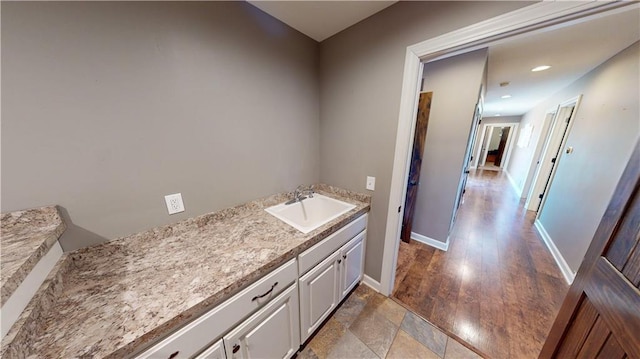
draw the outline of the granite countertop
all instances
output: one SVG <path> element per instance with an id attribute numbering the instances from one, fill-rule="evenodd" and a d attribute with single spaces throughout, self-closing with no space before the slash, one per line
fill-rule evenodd
<path id="1" fill-rule="evenodd" d="M 263 209 L 291 198 L 289 194 L 281 194 L 235 207 L 189 219 L 70 253 L 66 256 L 65 273 L 59 293 L 52 297 L 46 312 L 30 325 L 31 331 L 16 343 L 2 343 L 11 346 L 10 353 L 36 357 L 98 357 L 120 358 L 133 355 L 227 299 L 270 271 L 296 256 L 352 220 L 370 210 L 370 197 L 319 184 L 317 192 L 357 205 L 354 209 L 308 234 L 303 234 L 267 213 Z"/>
<path id="2" fill-rule="evenodd" d="M 6 213 L 1 214 L 0 221 L 0 271 L 2 275 L 0 279 L 1 285 L 0 295 L 2 306 L 13 293 L 38 262 L 55 243 L 66 228 L 55 206 L 44 207 Z"/>

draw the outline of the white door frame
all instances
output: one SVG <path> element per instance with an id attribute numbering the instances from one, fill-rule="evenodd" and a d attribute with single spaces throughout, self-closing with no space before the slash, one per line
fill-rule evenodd
<path id="1" fill-rule="evenodd" d="M 489 140 L 493 133 L 493 132 L 496 127 L 510 127 L 509 133 L 507 137 L 507 142 L 505 146 L 504 159 L 499 167 L 502 169 L 508 164 L 511 154 L 512 149 L 515 142 L 513 139 L 519 128 L 519 123 L 515 122 L 511 122 L 509 123 L 498 123 L 484 124 L 482 133 L 484 134 L 488 128 L 489 132 Z M 482 144 L 478 150 L 478 156 L 483 156 L 479 158 L 479 162 L 478 167 L 484 166 L 486 162 L 486 159 L 488 151 L 482 154 Z"/>
<path id="2" fill-rule="evenodd" d="M 602 17 L 607 12 L 612 13 L 624 8 L 638 7 L 636 2 L 613 2 L 581 1 L 579 2 L 540 2 L 454 31 L 407 47 L 406 50 L 394 160 L 389 198 L 380 285 L 381 294 L 390 295 L 393 289 L 402 218 L 404 210 L 404 199 L 406 195 L 406 187 L 413 137 L 420 82 L 422 75 L 422 61 L 439 59 L 453 56 L 485 47 L 490 43 L 528 33 L 541 32 L 585 21 L 588 18 Z"/>
<path id="3" fill-rule="evenodd" d="M 527 194 L 524 207 L 528 209 L 535 187 L 535 183 L 540 171 L 541 167 L 540 165 L 544 157 L 546 144 L 549 140 L 553 129 L 558 112 L 559 106 L 555 106 L 554 108 L 547 110 L 542 124 L 541 131 L 534 154 L 534 159 L 535 165 L 532 163 L 530 171 L 533 171 L 533 175 L 529 183 L 528 187 L 523 187 L 523 194 L 526 190 Z"/>
<path id="4" fill-rule="evenodd" d="M 545 148 L 544 150 L 543 159 L 547 157 L 549 151 L 558 151 L 556 161 L 548 175 L 548 184 L 546 184 L 546 178 L 544 178 L 546 186 L 546 188 L 543 188 L 544 193 L 537 210 L 536 218 L 539 218 L 542 211 L 556 172 L 561 160 L 563 153 L 563 149 L 566 144 L 581 102 L 582 95 L 579 95 L 564 102 L 559 105 L 555 120 L 554 127 L 549 137 L 553 136 L 553 132 L 559 124 L 559 116 L 562 112 L 563 108 L 573 106 L 572 112 L 569 118 L 569 122 L 565 130 L 561 141 L 558 148 Z M 535 180 L 536 182 L 542 180 L 540 170 L 538 176 Z M 535 190 L 535 183 L 531 190 Z"/>

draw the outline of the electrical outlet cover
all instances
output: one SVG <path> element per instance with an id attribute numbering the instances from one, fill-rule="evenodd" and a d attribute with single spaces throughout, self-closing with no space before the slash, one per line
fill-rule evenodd
<path id="1" fill-rule="evenodd" d="M 182 193 L 177 193 L 175 194 L 165 195 L 165 200 L 169 214 L 173 214 L 183 212 L 185 211 L 185 209 L 181 194 Z"/>
<path id="2" fill-rule="evenodd" d="M 369 176 L 367 176 L 366 187 L 367 190 L 371 190 L 371 191 L 375 190 L 375 177 Z"/>

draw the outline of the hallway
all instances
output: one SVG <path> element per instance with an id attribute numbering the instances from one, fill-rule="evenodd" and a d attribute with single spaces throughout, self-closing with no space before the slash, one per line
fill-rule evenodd
<path id="1" fill-rule="evenodd" d="M 415 241 L 408 244 L 401 242 L 393 298 L 447 333 L 464 341 L 484 356 L 491 358 L 537 358 L 549 330 L 567 292 L 568 287 L 548 250 L 533 228 L 535 213 L 524 211 L 522 202 L 515 194 L 503 172 L 478 170 L 469 175 L 464 203 L 460 208 L 447 253 Z"/>

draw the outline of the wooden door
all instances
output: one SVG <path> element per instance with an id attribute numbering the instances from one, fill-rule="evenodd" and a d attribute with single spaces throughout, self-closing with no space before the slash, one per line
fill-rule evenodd
<path id="1" fill-rule="evenodd" d="M 502 166 L 502 162 L 508 139 L 510 131 L 510 127 L 504 127 L 502 130 L 501 137 L 499 145 L 498 152 L 497 156 L 494 162 L 495 165 L 500 167 Z"/>
<path id="2" fill-rule="evenodd" d="M 414 134 L 414 139 L 410 169 L 407 187 L 407 192 L 405 202 L 405 208 L 402 226 L 401 239 L 408 243 L 410 239 L 413 218 L 418 187 L 425 142 L 431 103 L 433 92 L 424 92 L 420 93 L 416 126 Z"/>
<path id="3" fill-rule="evenodd" d="M 640 142 L 638 142 L 597 230 L 588 251 L 557 317 L 541 353 L 539 358 L 604 358 L 609 359 L 640 358 L 640 256 Z"/>

